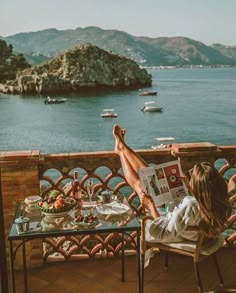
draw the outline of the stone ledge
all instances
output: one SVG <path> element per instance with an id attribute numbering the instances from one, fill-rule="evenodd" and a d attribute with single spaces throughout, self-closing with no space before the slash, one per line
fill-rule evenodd
<path id="1" fill-rule="evenodd" d="M 40 150 L 31 150 L 27 151 L 10 151 L 0 152 L 0 166 L 9 165 L 16 165 L 24 163 L 24 164 L 27 163 L 38 162 L 41 158 Z"/>
<path id="2" fill-rule="evenodd" d="M 172 144 L 172 151 L 177 152 L 187 152 L 204 151 L 212 151 L 217 150 L 217 145 L 211 144 L 213 143 L 205 142 L 198 142 L 196 143 L 190 143 Z"/>
<path id="3" fill-rule="evenodd" d="M 30 150 L 26 151 L 10 151 L 0 152 L 0 160 L 6 160 L 17 159 L 21 159 L 38 158 L 40 155 L 40 150 Z"/>

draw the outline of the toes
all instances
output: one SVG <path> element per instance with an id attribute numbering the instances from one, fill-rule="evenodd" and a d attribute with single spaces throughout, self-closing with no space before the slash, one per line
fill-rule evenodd
<path id="1" fill-rule="evenodd" d="M 119 125 L 115 124 L 113 128 L 113 134 L 118 137 L 121 138 L 123 137 L 125 133 L 125 129 L 121 129 Z"/>
<path id="2" fill-rule="evenodd" d="M 114 134 L 118 134 L 120 130 L 120 128 L 116 123 L 113 127 L 113 130 Z"/>

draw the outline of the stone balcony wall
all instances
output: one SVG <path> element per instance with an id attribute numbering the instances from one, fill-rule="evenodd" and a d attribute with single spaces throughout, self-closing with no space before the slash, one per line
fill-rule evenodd
<path id="1" fill-rule="evenodd" d="M 30 151 L 8 152 L 0 152 L 0 176 L 2 187 L 3 210 L 5 226 L 6 242 L 9 227 L 14 215 L 17 203 L 29 196 L 33 195 L 40 194 L 40 187 L 42 182 L 48 179 L 47 171 L 53 169 L 59 173 L 59 178 L 55 181 L 50 181 L 54 188 L 58 188 L 63 179 L 72 178 L 72 172 L 74 168 L 80 168 L 83 172 L 83 177 L 81 180 L 81 188 L 87 178 L 93 177 L 97 172 L 97 168 L 104 167 L 109 170 L 105 177 L 101 178 L 101 187 L 106 190 L 113 178 L 119 177 L 119 181 L 114 188 L 117 192 L 127 184 L 121 172 L 121 167 L 119 158 L 113 151 L 81 153 L 43 154 L 38 150 L 32 150 Z M 195 163 L 203 161 L 208 161 L 215 163 L 219 158 L 224 160 L 220 167 L 220 172 L 224 175 L 229 169 L 235 171 L 231 174 L 236 174 L 236 145 L 230 146 L 217 146 L 210 143 L 205 142 L 199 143 L 173 144 L 170 148 L 153 150 L 149 149 L 141 150 L 136 150 L 149 164 L 156 164 L 166 162 L 180 158 L 183 172 L 193 167 Z M 43 264 L 43 249 L 41 240 L 35 240 L 27 243 L 27 261 L 29 266 L 37 266 Z M 128 196 L 128 200 L 137 215 L 142 213 L 142 207 L 132 206 L 133 202 L 137 195 L 131 190 Z M 21 257 L 18 257 L 16 262 L 20 268 L 21 263 Z"/>

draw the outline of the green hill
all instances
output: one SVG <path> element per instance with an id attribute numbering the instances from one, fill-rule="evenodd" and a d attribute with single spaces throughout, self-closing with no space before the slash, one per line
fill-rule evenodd
<path id="1" fill-rule="evenodd" d="M 37 55 L 45 60 L 74 47 L 86 43 L 90 43 L 106 50 L 117 53 L 132 59 L 141 65 L 148 66 L 176 66 L 203 65 L 216 66 L 223 65 L 236 66 L 236 58 L 235 54 L 227 54 L 227 49 L 223 50 L 218 46 L 208 46 L 198 41 L 183 37 L 174 37 L 170 38 L 164 37 L 157 38 L 139 37 L 133 36 L 125 32 L 116 30 L 105 30 L 93 26 L 84 28 L 77 28 L 73 30 L 66 30 L 48 29 L 35 32 L 21 33 L 4 38 L 0 37 L 8 43 L 13 45 L 13 49 L 26 55 L 27 59 L 31 64 L 35 64 L 41 60 L 35 61 Z"/>

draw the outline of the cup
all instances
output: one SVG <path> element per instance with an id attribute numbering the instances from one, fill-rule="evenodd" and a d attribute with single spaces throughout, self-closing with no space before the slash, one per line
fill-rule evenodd
<path id="1" fill-rule="evenodd" d="M 23 233 L 29 231 L 29 221 L 30 219 L 26 217 L 21 216 L 15 219 L 15 223 L 17 228 L 18 233 Z"/>
<path id="2" fill-rule="evenodd" d="M 102 199 L 104 203 L 110 203 L 113 199 L 113 192 L 109 190 L 106 190 L 101 193 Z"/>
<path id="3" fill-rule="evenodd" d="M 123 203 L 124 197 L 124 195 L 120 193 L 117 193 L 115 197 L 117 201 L 117 202 L 122 203 Z"/>

